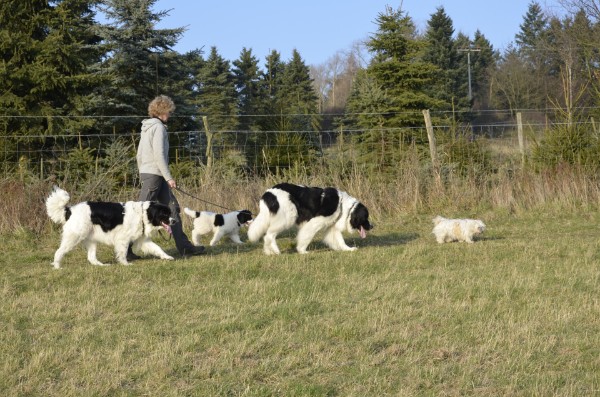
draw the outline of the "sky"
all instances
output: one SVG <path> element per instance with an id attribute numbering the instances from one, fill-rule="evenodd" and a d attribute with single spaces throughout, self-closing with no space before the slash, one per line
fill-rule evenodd
<path id="1" fill-rule="evenodd" d="M 307 66 L 324 64 L 335 52 L 349 50 L 354 42 L 363 41 L 377 30 L 376 19 L 379 13 L 383 13 L 388 5 L 397 10 L 400 4 L 412 19 L 419 31 L 424 31 L 431 16 L 441 5 L 453 22 L 455 34 L 461 32 L 472 38 L 478 28 L 497 50 L 503 51 L 514 40 L 529 6 L 530 0 L 403 0 L 398 1 L 382 0 L 306 0 L 300 1 L 278 0 L 230 0 L 210 1 L 188 0 L 157 0 L 153 11 L 170 11 L 156 28 L 169 28 L 186 27 L 186 32 L 173 49 L 181 53 L 202 48 L 206 56 L 214 45 L 222 57 L 230 61 L 238 59 L 242 48 L 251 49 L 254 56 L 261 61 L 273 50 L 277 50 L 284 61 L 290 60 L 293 49 L 297 50 Z M 559 13 L 558 0 L 537 0 L 544 10 Z"/>

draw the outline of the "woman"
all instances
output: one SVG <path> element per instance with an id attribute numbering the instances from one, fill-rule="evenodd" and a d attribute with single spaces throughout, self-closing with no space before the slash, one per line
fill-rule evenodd
<path id="1" fill-rule="evenodd" d="M 168 161 L 169 144 L 166 124 L 171 114 L 175 109 L 175 104 L 168 96 L 160 95 L 151 101 L 148 108 L 149 119 L 142 120 L 141 135 L 136 158 L 142 186 L 139 197 L 139 201 L 157 201 L 171 207 L 172 217 L 178 221 L 172 228 L 173 236 L 177 249 L 182 256 L 201 255 L 205 250 L 203 246 L 194 246 L 183 231 L 180 215 L 180 206 L 171 190 L 177 188 L 176 182 L 169 170 Z"/>

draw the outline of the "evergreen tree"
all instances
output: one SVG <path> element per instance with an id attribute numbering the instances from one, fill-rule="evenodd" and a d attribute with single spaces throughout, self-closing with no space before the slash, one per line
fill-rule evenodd
<path id="1" fill-rule="evenodd" d="M 197 79 L 197 75 L 204 65 L 201 48 L 182 54 L 172 51 L 168 51 L 158 55 L 157 67 L 168 69 L 170 73 L 160 74 L 160 84 L 163 88 L 163 92 L 168 93 L 177 105 L 176 113 L 170 117 L 169 122 L 170 138 L 173 147 L 185 147 L 187 152 L 178 153 L 180 157 L 187 155 L 197 161 L 202 161 L 205 155 L 204 134 L 200 132 L 201 126 L 198 116 L 199 81 Z"/>
<path id="2" fill-rule="evenodd" d="M 520 26 L 520 30 L 515 36 L 515 41 L 517 45 L 518 54 L 521 59 L 525 69 L 524 73 L 529 74 L 532 85 L 539 95 L 533 95 L 522 105 L 532 108 L 544 108 L 549 105 L 547 102 L 552 86 L 549 82 L 552 78 L 553 71 L 552 58 L 549 54 L 549 49 L 551 48 L 550 27 L 549 21 L 538 2 L 533 1 L 528 5 L 528 10 Z"/>
<path id="3" fill-rule="evenodd" d="M 440 70 L 434 65 L 421 59 L 424 42 L 417 40 L 415 27 L 411 18 L 400 9 L 395 10 L 388 6 L 385 13 L 380 13 L 377 18 L 378 30 L 367 43 L 368 50 L 374 54 L 372 62 L 367 69 L 369 73 L 386 93 L 392 101 L 390 109 L 381 109 L 386 115 L 387 125 L 397 127 L 422 125 L 422 110 L 444 108 L 444 103 L 428 95 L 428 90 Z"/>
<path id="4" fill-rule="evenodd" d="M 237 127 L 236 110 L 236 103 L 237 97 L 235 89 L 235 85 L 234 76 L 231 71 L 229 61 L 225 60 L 218 52 L 217 48 L 212 46 L 209 54 L 198 74 L 197 79 L 200 85 L 198 100 L 198 106 L 200 112 L 209 116 L 211 129 L 215 131 L 233 130 Z"/>
<path id="5" fill-rule="evenodd" d="M 103 105 L 98 111 L 104 114 L 119 116 L 144 116 L 149 102 L 159 94 L 173 95 L 166 82 L 173 71 L 165 61 L 170 61 L 175 58 L 174 54 L 168 54 L 184 32 L 184 28 L 164 29 L 156 29 L 156 25 L 167 15 L 168 11 L 152 12 L 156 0 L 102 0 L 101 9 L 109 22 L 98 27 L 98 32 L 102 39 L 108 56 L 100 66 L 98 71 L 110 79 L 107 85 L 99 88 L 98 93 L 103 99 Z M 136 131 L 139 126 L 139 118 L 133 118 L 118 121 L 119 129 Z"/>
<path id="6" fill-rule="evenodd" d="M 282 84 L 282 77 L 286 65 L 281 59 L 280 53 L 274 50 L 265 58 L 265 68 L 261 80 L 260 89 L 265 115 L 273 115 L 269 117 L 263 117 L 257 120 L 261 131 L 267 131 L 281 129 L 280 116 L 283 112 L 281 104 L 278 100 L 279 96 L 278 91 Z"/>
<path id="7" fill-rule="evenodd" d="M 90 106 L 92 89 L 98 82 L 88 71 L 89 66 L 101 58 L 96 44 L 99 39 L 91 32 L 94 22 L 93 1 L 87 0 L 56 1 L 38 0 L 5 0 L 0 3 L 0 57 L 3 66 L 0 70 L 0 115 L 7 116 L 0 119 L 0 146 L 10 146 L 15 144 L 14 136 L 26 142 L 28 153 L 35 152 L 41 143 L 38 136 L 58 133 L 75 135 L 90 128 L 92 122 L 88 119 L 67 117 L 84 115 Z"/>
<path id="8" fill-rule="evenodd" d="M 310 76 L 309 69 L 304 62 L 297 50 L 294 49 L 291 60 L 287 63 L 282 75 L 281 82 L 278 92 L 280 106 L 287 113 L 294 116 L 290 117 L 290 125 L 292 130 L 305 131 L 309 131 L 318 125 L 318 120 L 316 117 L 318 98 L 314 89 L 312 80 Z"/>
<path id="9" fill-rule="evenodd" d="M 404 141 L 425 141 L 422 132 L 416 129 L 403 127 L 421 127 L 423 123 L 422 109 L 444 109 L 444 102 L 431 97 L 428 93 L 432 83 L 439 69 L 431 63 L 423 61 L 421 56 L 424 43 L 417 40 L 415 27 L 410 17 L 401 10 L 397 10 L 387 7 L 385 13 L 380 13 L 376 20 L 378 27 L 377 31 L 366 44 L 370 52 L 374 54 L 372 61 L 361 81 L 363 86 L 354 88 L 347 104 L 347 128 L 360 130 L 357 138 L 360 143 L 359 147 L 365 161 L 376 166 L 391 166 L 396 164 Z M 371 114 L 359 123 L 356 116 L 364 113 Z M 376 126 L 366 127 L 363 122 L 376 123 Z M 366 90 L 371 96 L 360 96 Z"/>
<path id="10" fill-rule="evenodd" d="M 225 60 L 218 52 L 216 47 L 212 46 L 209 54 L 197 76 L 199 84 L 199 93 L 197 102 L 199 111 L 207 116 L 210 130 L 215 136 L 215 152 L 233 150 L 235 147 L 237 137 L 236 133 L 237 125 L 236 109 L 237 97 L 235 86 L 234 76 L 231 71 L 229 61 Z"/>
<path id="11" fill-rule="evenodd" d="M 281 62 L 279 54 L 274 50 L 267 58 L 264 85 L 266 93 L 265 98 L 270 114 L 274 114 L 262 126 L 266 134 L 256 144 L 268 147 L 263 152 L 269 165 L 273 168 L 287 168 L 295 164 L 308 163 L 312 161 L 319 146 L 317 132 L 318 127 L 317 106 L 317 98 L 308 69 L 297 50 L 293 50 L 292 59 L 287 63 Z"/>
<path id="12" fill-rule="evenodd" d="M 474 33 L 473 47 L 479 49 L 478 52 L 471 54 L 472 78 L 473 102 L 473 107 L 479 109 L 485 109 L 489 108 L 490 87 L 491 75 L 496 66 L 499 56 L 498 52 L 494 50 L 492 45 L 486 37 L 478 30 Z"/>
<path id="13" fill-rule="evenodd" d="M 462 89 L 464 85 L 464 77 L 462 70 L 460 59 L 456 44 L 453 38 L 454 30 L 452 21 L 445 11 L 443 7 L 439 7 L 435 13 L 431 15 L 425 37 L 427 44 L 423 60 L 431 63 L 437 66 L 441 70 L 437 77 L 434 81 L 430 91 L 432 96 L 443 101 L 447 106 L 445 110 L 464 109 L 470 108 L 469 98 Z"/>
<path id="14" fill-rule="evenodd" d="M 258 59 L 252 54 L 252 50 L 243 48 L 238 59 L 233 61 L 233 66 L 232 71 L 234 78 L 238 99 L 237 108 L 237 113 L 241 116 L 239 120 L 239 128 L 242 130 L 255 130 L 257 117 L 253 117 L 263 112 L 264 106 L 261 102 L 261 71 L 258 64 Z"/>
<path id="15" fill-rule="evenodd" d="M 534 69 L 540 68 L 543 57 L 544 47 L 547 47 L 547 38 L 549 26 L 548 18 L 544 14 L 541 7 L 538 2 L 532 1 L 529 5 L 526 14 L 523 19 L 523 22 L 520 26 L 520 31 L 515 36 L 515 41 L 521 54 L 532 63 Z"/>

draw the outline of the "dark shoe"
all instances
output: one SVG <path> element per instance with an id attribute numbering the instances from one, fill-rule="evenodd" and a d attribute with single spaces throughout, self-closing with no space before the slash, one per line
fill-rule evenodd
<path id="1" fill-rule="evenodd" d="M 133 261 L 141 259 L 141 256 L 138 255 L 133 252 L 131 246 L 129 246 L 126 257 L 127 261 Z"/>
<path id="2" fill-rule="evenodd" d="M 200 255 L 205 254 L 205 247 L 203 246 L 190 246 L 192 247 L 187 247 L 182 250 L 181 255 L 184 257 Z"/>

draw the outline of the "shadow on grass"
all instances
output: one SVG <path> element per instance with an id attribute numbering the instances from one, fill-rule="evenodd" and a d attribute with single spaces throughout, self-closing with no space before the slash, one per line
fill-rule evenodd
<path id="1" fill-rule="evenodd" d="M 378 235 L 370 234 L 364 239 L 359 238 L 356 234 L 349 235 L 345 232 L 344 237 L 347 244 L 351 247 L 355 246 L 359 248 L 396 246 L 406 244 L 421 237 L 416 233 L 390 233 L 382 235 Z M 213 246 L 205 245 L 206 253 L 198 257 L 211 256 L 215 256 L 223 254 L 238 254 L 255 253 L 263 250 L 263 243 L 262 239 L 256 243 L 252 243 L 248 242 L 246 236 L 242 236 L 243 244 L 236 244 L 226 239 L 221 240 L 217 245 Z M 288 231 L 278 235 L 277 242 L 282 254 L 295 254 L 296 234 Z M 331 250 L 319 239 L 323 237 L 318 234 L 308 247 L 308 251 L 318 251 Z M 176 250 L 169 250 L 168 253 L 178 259 L 179 255 Z"/>
<path id="2" fill-rule="evenodd" d="M 421 237 L 418 233 L 389 233 L 382 235 L 370 235 L 365 239 L 365 243 L 360 245 L 369 246 L 395 246 L 408 243 Z"/>

